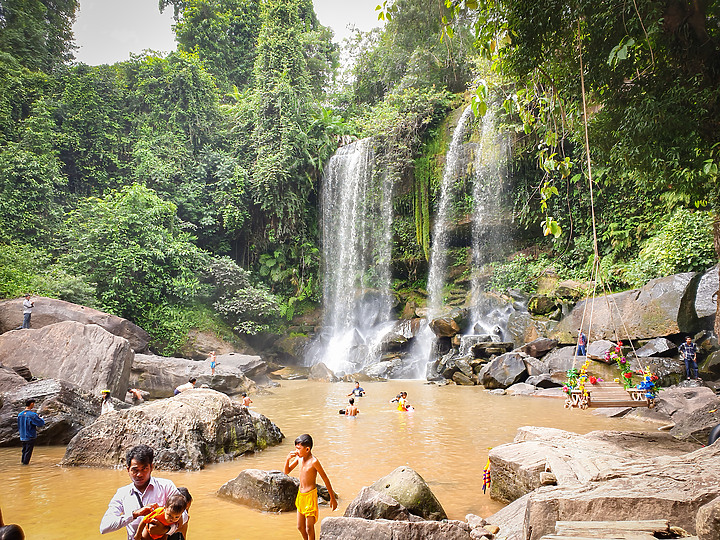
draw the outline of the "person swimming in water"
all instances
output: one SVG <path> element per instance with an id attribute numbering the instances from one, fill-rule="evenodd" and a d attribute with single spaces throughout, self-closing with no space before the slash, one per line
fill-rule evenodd
<path id="1" fill-rule="evenodd" d="M 345 416 L 349 416 L 354 417 L 358 415 L 359 411 L 357 407 L 355 406 L 354 402 L 355 402 L 354 398 L 350 398 L 349 400 L 349 404 L 346 408 L 345 412 Z"/>

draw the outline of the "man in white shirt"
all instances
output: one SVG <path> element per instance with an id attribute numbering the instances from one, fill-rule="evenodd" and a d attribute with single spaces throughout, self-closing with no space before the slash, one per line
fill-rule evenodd
<path id="1" fill-rule="evenodd" d="M 34 304 L 34 302 L 30 300 L 31 296 L 32 295 L 26 294 L 23 303 L 23 322 L 21 326 L 15 329 L 30 329 L 30 321 Z"/>
<path id="2" fill-rule="evenodd" d="M 126 457 L 127 469 L 132 483 L 117 490 L 110 502 L 108 508 L 101 521 L 100 530 L 101 534 L 113 532 L 125 527 L 127 532 L 127 539 L 132 540 L 142 517 L 150 513 L 154 508 L 165 505 L 167 498 L 178 491 L 174 483 L 170 480 L 152 477 L 154 453 L 152 448 L 146 445 L 138 445 L 128 451 Z M 168 533 L 172 534 L 178 526 L 187 521 L 187 514 L 183 513 L 182 521 L 171 528 Z"/>
<path id="3" fill-rule="evenodd" d="M 195 377 L 189 379 L 188 383 L 186 383 L 175 388 L 174 393 L 174 395 L 178 395 L 178 394 L 187 390 L 195 388 L 196 378 L 193 378 Z"/>

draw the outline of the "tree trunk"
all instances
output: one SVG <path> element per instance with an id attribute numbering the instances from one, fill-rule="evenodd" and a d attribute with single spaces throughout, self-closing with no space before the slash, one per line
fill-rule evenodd
<path id="1" fill-rule="evenodd" d="M 720 257 L 720 211 L 717 210 L 713 212 L 713 230 L 714 248 L 719 259 Z M 716 315 L 714 325 L 714 331 L 715 335 L 720 337 L 720 290 L 716 295 Z M 718 265 L 718 271 L 720 274 L 720 265 Z"/>

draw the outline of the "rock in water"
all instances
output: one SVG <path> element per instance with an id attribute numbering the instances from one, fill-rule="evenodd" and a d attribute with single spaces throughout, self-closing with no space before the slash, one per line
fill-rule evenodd
<path id="1" fill-rule="evenodd" d="M 410 467 L 399 467 L 388 475 L 378 480 L 370 487 L 376 491 L 390 496 L 414 514 L 430 520 L 440 520 L 447 519 L 447 515 L 437 499 L 421 476 Z"/>
<path id="2" fill-rule="evenodd" d="M 296 511 L 295 501 L 299 488 L 299 479 L 285 474 L 278 470 L 268 471 L 253 469 L 245 469 L 236 478 L 225 483 L 217 492 L 218 496 L 226 498 L 253 508 L 271 512 Z M 328 490 L 323 486 L 317 485 L 319 497 L 325 500 L 329 500 Z"/>
<path id="3" fill-rule="evenodd" d="M 98 396 L 103 389 L 110 389 L 112 397 L 123 400 L 126 392 L 134 354 L 128 341 L 124 338 L 116 336 L 99 326 L 94 324 L 86 325 L 71 320 L 46 326 L 38 330 L 30 329 L 11 331 L 0 335 L 0 355 L 6 367 L 27 366 L 34 376 L 65 380 Z"/>
<path id="4" fill-rule="evenodd" d="M 408 510 L 393 498 L 368 487 L 363 487 L 359 494 L 348 506 L 343 517 L 353 517 L 367 519 L 409 520 L 410 516 Z"/>
<path id="5" fill-rule="evenodd" d="M 271 445 L 279 444 L 284 437 L 277 426 L 264 416 L 251 411 L 222 393 L 206 389 L 191 389 L 172 398 L 150 402 L 133 408 L 108 413 L 102 416 L 92 425 L 82 430 L 70 441 L 61 465 L 76 466 L 124 467 L 125 451 L 138 444 L 147 444 L 155 450 L 155 468 L 170 470 L 199 470 L 209 463 L 225 461 L 245 453 L 263 449 Z"/>
<path id="6" fill-rule="evenodd" d="M 467 523 L 458 521 L 394 521 L 381 519 L 377 520 L 367 520 L 359 518 L 337 517 L 329 517 L 322 520 L 320 540 L 421 540 L 473 540 L 471 533 L 472 529 Z"/>
<path id="7" fill-rule="evenodd" d="M 37 444 L 46 445 L 65 445 L 84 427 L 91 425 L 100 414 L 101 407 L 99 398 L 67 382 L 50 379 L 22 384 L 12 391 L 2 394 L 0 409 L 0 446 L 21 446 L 17 424 L 17 416 L 25 407 L 25 399 L 36 398 L 36 411 L 46 422 L 45 426 L 37 429 L 38 435 Z"/>

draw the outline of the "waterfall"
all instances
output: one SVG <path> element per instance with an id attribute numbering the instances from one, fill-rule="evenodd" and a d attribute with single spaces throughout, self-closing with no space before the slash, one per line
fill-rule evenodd
<path id="1" fill-rule="evenodd" d="M 510 153 L 510 144 L 506 135 L 497 131 L 494 122 L 494 115 L 492 109 L 483 117 L 481 134 L 473 168 L 474 172 L 473 200 L 474 204 L 472 227 L 472 262 L 471 295 L 470 334 L 488 334 L 501 341 L 505 336 L 507 322 L 511 309 L 490 304 L 481 300 L 483 285 L 478 270 L 484 265 L 499 258 L 501 254 L 501 248 L 509 243 L 506 228 L 501 227 L 500 211 L 503 206 L 501 196 L 506 182 L 508 157 Z"/>
<path id="2" fill-rule="evenodd" d="M 340 148 L 329 161 L 325 169 L 322 187 L 323 290 L 324 316 L 323 330 L 305 358 L 309 364 L 324 362 L 334 373 L 355 373 L 379 355 L 381 337 L 391 325 L 390 265 L 392 232 L 392 182 L 387 176 L 374 171 L 374 154 L 371 139 L 363 139 Z"/>
<path id="3" fill-rule="evenodd" d="M 472 115 L 472 109 L 469 105 L 464 111 L 454 131 L 451 143 L 447 154 L 437 211 L 433 228 L 432 243 L 429 267 L 428 282 L 429 301 L 428 306 L 428 321 L 437 316 L 443 303 L 443 288 L 445 284 L 447 269 L 447 261 L 448 239 L 451 205 L 455 180 L 458 178 L 463 160 L 460 159 L 463 140 L 466 132 L 466 127 Z"/>

